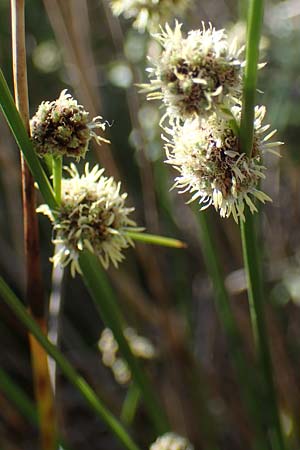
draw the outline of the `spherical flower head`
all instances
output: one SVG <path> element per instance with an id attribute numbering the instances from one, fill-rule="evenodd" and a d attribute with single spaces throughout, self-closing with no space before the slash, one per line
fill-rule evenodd
<path id="1" fill-rule="evenodd" d="M 36 152 L 41 156 L 47 155 L 75 157 L 78 160 L 85 155 L 90 141 L 93 136 L 99 144 L 102 141 L 109 142 L 92 131 L 96 128 L 105 129 L 105 125 L 100 116 L 94 118 L 90 123 L 88 119 L 89 113 L 64 89 L 57 100 L 51 102 L 47 101 L 41 103 L 36 113 L 30 121 L 31 136 Z"/>
<path id="2" fill-rule="evenodd" d="M 127 384 L 131 381 L 131 373 L 126 361 L 119 357 L 118 354 L 119 347 L 110 328 L 105 328 L 102 333 L 98 343 L 98 347 L 102 354 L 102 360 L 104 364 L 111 369 L 117 382 L 122 385 Z M 155 358 L 157 354 L 155 349 L 151 342 L 146 338 L 138 335 L 135 329 L 128 327 L 124 329 L 124 335 L 134 356 L 145 360 L 149 360 Z"/>
<path id="3" fill-rule="evenodd" d="M 164 434 L 164 435 L 160 437 L 151 445 L 149 450 L 194 450 L 194 448 L 192 444 L 185 438 L 173 432 L 169 432 Z"/>
<path id="4" fill-rule="evenodd" d="M 142 92 L 148 92 L 147 99 L 161 99 L 167 108 L 167 114 L 171 120 L 183 120 L 196 116 L 207 117 L 214 111 L 233 106 L 241 95 L 242 72 L 243 63 L 240 59 L 240 55 L 243 49 L 237 50 L 235 43 L 228 44 L 225 30 L 215 30 L 210 23 L 207 28 L 202 23 L 202 29 L 190 31 L 185 38 L 181 30 L 182 25 L 177 22 L 173 31 L 168 24 L 156 37 L 163 47 L 163 51 L 157 60 L 150 60 L 155 67 L 148 69 L 150 79 L 150 83 L 142 85 Z"/>
<path id="5" fill-rule="evenodd" d="M 171 140 L 167 139 L 166 149 L 167 157 L 166 162 L 172 165 L 179 173 L 175 180 L 174 187 L 179 188 L 181 193 L 190 191 L 193 195 L 190 201 L 198 199 L 201 209 L 205 209 L 212 204 L 222 217 L 229 217 L 231 213 L 236 223 L 240 219 L 245 221 L 244 210 L 245 203 L 250 209 L 251 213 L 258 211 L 252 199 L 264 202 L 272 200 L 257 187 L 261 179 L 265 178 L 264 172 L 265 168 L 262 164 L 262 156 L 266 150 L 276 153 L 273 149 L 282 143 L 278 142 L 265 142 L 273 136 L 276 130 L 266 135 L 269 125 L 261 126 L 266 111 L 264 107 L 256 107 L 255 111 L 254 138 L 251 156 L 247 156 L 239 147 L 239 140 L 233 129 L 232 122 L 239 124 L 241 112 L 240 106 L 232 109 L 233 115 L 231 120 L 214 114 L 206 121 L 192 120 L 186 121 L 184 125 L 167 131 L 173 135 Z"/>
<path id="6" fill-rule="evenodd" d="M 111 7 L 114 14 L 118 16 L 123 15 L 126 19 L 130 19 L 134 18 L 133 26 L 141 32 L 143 32 L 147 29 L 151 33 L 156 32 L 159 28 L 160 24 L 164 23 L 170 19 L 175 11 L 177 16 L 182 16 L 189 4 L 189 0 L 111 0 Z"/>
<path id="7" fill-rule="evenodd" d="M 78 255 L 80 251 L 87 249 L 97 256 L 106 270 L 111 261 L 116 268 L 124 258 L 122 251 L 129 246 L 134 244 L 127 231 L 143 231 L 136 227 L 136 223 L 129 217 L 134 209 L 126 207 L 125 202 L 127 197 L 127 193 L 120 193 L 121 184 L 116 182 L 112 177 L 108 178 L 103 175 L 104 170 L 96 166 L 90 171 L 87 163 L 84 174 L 80 177 L 75 165 L 71 164 L 70 168 L 65 168 L 70 173 L 70 178 L 62 180 L 62 194 L 61 205 L 57 211 L 51 211 L 47 205 L 39 206 L 38 211 L 48 216 L 53 223 L 54 236 L 53 243 L 58 245 L 59 249 L 52 259 L 55 265 L 59 264 L 65 266 L 71 263 L 71 273 L 73 277 L 76 272 L 81 272 L 78 262 Z"/>

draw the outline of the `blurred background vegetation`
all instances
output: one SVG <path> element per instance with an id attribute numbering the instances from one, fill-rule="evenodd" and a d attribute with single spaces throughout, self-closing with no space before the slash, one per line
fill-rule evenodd
<path id="1" fill-rule="evenodd" d="M 169 190 L 175 173 L 164 165 L 159 119 L 163 112 L 155 102 L 147 102 L 134 84 L 146 80 L 145 55 L 155 45 L 148 35 L 133 30 L 130 22 L 112 17 L 108 2 L 97 0 L 26 0 L 26 11 L 29 95 L 32 116 L 42 100 L 55 100 L 63 89 L 68 89 L 90 113 L 91 118 L 100 114 L 108 123 L 106 134 L 112 144 L 91 148 L 87 160 L 104 166 L 107 173 L 120 179 L 124 190 L 129 193 L 129 203 L 135 206 L 137 222 L 149 232 L 176 237 L 187 243 L 187 250 L 164 249 L 137 244 L 135 249 L 127 251 L 126 260 L 118 271 L 110 268 L 109 275 L 129 323 L 152 340 L 159 351 L 159 360 L 150 369 L 174 430 L 190 438 L 197 450 L 204 448 L 205 435 L 209 427 L 204 421 L 202 408 L 207 408 L 213 420 L 222 450 L 250 448 L 251 428 L 239 396 L 236 382 L 228 356 L 227 343 L 214 309 L 212 287 L 202 259 L 198 225 L 189 206 L 184 203 L 187 198 Z M 265 292 L 276 382 L 285 433 L 294 449 L 300 447 L 300 308 L 300 204 L 299 200 L 300 180 L 300 6 L 298 0 L 275 1 L 267 0 L 261 54 L 267 66 L 260 72 L 258 86 L 264 93 L 263 101 L 267 107 L 267 123 L 278 129 L 278 138 L 285 142 L 281 160 L 271 155 L 265 162 L 269 169 L 264 189 L 274 202 L 264 207 L 261 217 L 262 229 L 261 238 L 265 275 Z M 59 270 L 52 273 L 49 258 L 52 254 L 51 231 L 47 219 L 40 217 L 43 270 L 47 296 L 50 300 L 49 332 L 75 366 L 101 395 L 115 414 L 119 414 L 127 390 L 116 383 L 110 371 L 103 366 L 97 345 L 103 326 L 95 314 L 94 307 L 79 277 L 74 280 Z M 4 120 L 0 116 L 0 272 L 21 297 L 24 292 L 22 218 L 19 159 L 17 149 Z M 120 449 L 104 425 L 88 411 L 76 392 L 58 372 L 56 387 L 56 404 L 60 428 L 72 449 Z M 238 227 L 232 220 L 222 220 L 212 210 L 210 214 L 233 307 L 251 359 L 252 344 Z M 0 302 L 0 366 L 33 400 L 31 368 L 26 332 Z M 245 0 L 193 0 L 184 20 L 183 30 L 198 28 L 201 21 L 211 21 L 216 28 L 226 27 L 230 35 L 236 35 L 243 42 L 245 9 Z M 23 416 L 3 391 L 0 384 L 0 450 L 34 450 L 38 448 L 37 429 Z M 8 81 L 12 81 L 10 14 L 9 1 L 0 0 L 0 64 Z M 148 420 L 141 405 L 135 419 L 134 434 L 144 448 L 154 437 Z"/>

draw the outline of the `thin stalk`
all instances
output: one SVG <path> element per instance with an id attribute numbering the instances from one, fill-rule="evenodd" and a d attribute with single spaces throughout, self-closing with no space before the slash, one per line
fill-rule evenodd
<path id="1" fill-rule="evenodd" d="M 179 240 L 158 235 L 152 235 L 154 234 L 136 232 L 130 231 L 126 231 L 126 235 L 133 239 L 134 240 L 150 244 L 163 246 L 175 248 L 186 248 L 186 244 L 183 242 Z"/>
<path id="2" fill-rule="evenodd" d="M 251 369 L 245 357 L 244 348 L 242 341 L 241 335 L 236 322 L 225 285 L 220 263 L 216 252 L 214 234 L 207 212 L 202 212 L 196 211 L 196 215 L 198 219 L 200 227 L 202 250 L 205 263 L 213 284 L 215 305 L 219 319 L 223 327 L 227 337 L 230 351 L 230 355 L 237 377 L 241 394 L 256 432 L 256 448 L 262 450 L 268 448 L 267 441 L 262 432 L 262 425 L 260 419 L 260 409 L 261 411 L 259 384 L 257 381 L 253 383 L 253 368 Z"/>
<path id="3" fill-rule="evenodd" d="M 45 315 L 44 292 L 41 270 L 39 237 L 35 194 L 34 179 L 25 161 L 23 154 L 21 154 L 21 169 L 24 229 L 26 276 L 26 300 L 33 318 L 38 322 L 45 333 L 47 328 Z M 29 338 L 32 366 L 35 393 L 39 415 L 40 437 L 42 450 L 55 450 L 57 446 L 57 434 L 53 392 L 51 386 L 47 357 L 46 353 L 33 336 L 29 333 Z M 11 0 L 12 40 L 14 86 L 16 105 L 29 135 L 29 109 L 27 79 L 26 50 L 25 43 L 25 0 Z"/>
<path id="4" fill-rule="evenodd" d="M 121 413 L 120 418 L 123 423 L 128 426 L 132 424 L 133 421 L 138 407 L 141 394 L 139 387 L 133 382 L 134 383 L 131 383 L 126 394 Z"/>
<path id="5" fill-rule="evenodd" d="M 123 329 L 125 324 L 113 292 L 110 285 L 97 257 L 90 252 L 86 250 L 79 253 L 79 264 L 83 274 L 84 281 L 106 326 L 111 329 L 118 344 L 121 352 L 127 363 L 131 371 L 134 380 L 141 391 L 146 408 L 158 434 L 162 434 L 169 429 L 168 422 L 164 412 L 158 400 L 157 394 L 152 387 L 148 378 L 142 369 L 138 361 L 134 356 L 123 333 Z"/>
<path id="6" fill-rule="evenodd" d="M 0 107 L 19 147 L 24 156 L 30 170 L 37 184 L 46 203 L 53 209 L 57 208 L 57 203 L 50 183 L 45 173 L 33 148 L 33 146 L 23 122 L 12 97 L 2 71 L 0 70 Z"/>
<path id="7" fill-rule="evenodd" d="M 252 328 L 256 346 L 257 353 L 263 378 L 264 392 L 264 402 L 267 407 L 267 417 L 271 443 L 274 450 L 285 450 L 285 444 L 281 428 L 273 374 L 272 363 L 265 316 L 264 305 L 265 295 L 264 297 L 262 278 L 262 270 L 260 262 L 257 240 L 257 235 L 252 214 L 246 210 L 245 218 L 245 222 L 241 222 L 241 236 L 243 251 L 243 255 L 247 280 L 248 298 Z"/>
<path id="8" fill-rule="evenodd" d="M 54 359 L 62 372 L 81 394 L 85 401 L 106 424 L 127 450 L 141 450 L 133 441 L 127 432 L 117 419 L 112 414 L 105 406 L 95 392 L 79 374 L 75 370 L 63 355 L 49 340 L 38 325 L 32 318 L 20 301 L 14 293 L 5 282 L 0 276 L 0 296 L 10 308 L 21 322 L 32 334 L 49 355 Z"/>
<path id="9" fill-rule="evenodd" d="M 241 152 L 249 156 L 251 155 L 253 145 L 254 123 L 254 110 L 256 93 L 257 77 L 257 70 L 259 58 L 259 45 L 264 9 L 264 0 L 250 0 L 248 13 L 247 34 L 246 59 L 246 63 L 244 75 L 243 94 L 243 102 L 241 118 L 240 133 L 240 146 Z"/>
<path id="10" fill-rule="evenodd" d="M 52 160 L 52 167 L 53 183 L 53 187 L 57 203 L 60 204 L 61 202 L 61 191 L 62 171 L 62 157 L 60 156 L 54 156 Z"/>
<path id="11" fill-rule="evenodd" d="M 285 450 L 285 445 L 281 428 L 272 367 L 271 354 L 269 346 L 266 324 L 264 306 L 264 295 L 261 262 L 259 256 L 257 235 L 252 214 L 247 210 L 245 216 L 245 222 L 241 222 L 241 236 L 244 261 L 248 287 L 248 297 L 253 333 L 255 340 L 256 348 L 262 374 L 263 380 L 265 399 L 265 404 L 268 405 L 267 414 L 269 433 L 269 439 L 274 450 Z M 246 61 L 244 80 L 243 101 L 240 132 L 240 150 L 250 156 L 252 151 L 254 130 L 254 112 L 257 77 L 257 70 L 259 54 L 259 45 L 264 8 L 264 4 L 263 0 L 251 0 L 249 5 L 247 38 Z"/>

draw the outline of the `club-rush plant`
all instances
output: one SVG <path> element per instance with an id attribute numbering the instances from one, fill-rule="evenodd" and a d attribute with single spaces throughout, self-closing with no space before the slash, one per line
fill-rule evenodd
<path id="1" fill-rule="evenodd" d="M 160 437 L 151 445 L 149 450 L 194 450 L 194 446 L 189 442 L 189 440 L 173 432 L 169 432 Z"/>
<path id="2" fill-rule="evenodd" d="M 103 176 L 104 169 L 100 169 L 97 165 L 90 170 L 87 162 L 84 173 L 80 176 L 74 163 L 65 169 L 71 177 L 62 180 L 62 190 L 60 206 L 58 210 L 52 211 L 47 204 L 41 205 L 37 211 L 47 215 L 53 224 L 54 237 L 53 242 L 59 249 L 52 259 L 54 266 L 60 264 L 63 268 L 70 263 L 71 273 L 74 278 L 76 272 L 82 273 L 77 259 L 79 252 L 86 249 L 95 254 L 100 260 L 104 268 L 108 268 L 110 260 L 116 268 L 124 257 L 122 250 L 135 243 L 127 233 L 128 231 L 139 232 L 144 229 L 137 227 L 135 221 L 129 217 L 135 208 L 126 207 L 125 202 L 127 194 L 120 192 L 121 184 L 115 182 L 112 177 Z"/>
<path id="3" fill-rule="evenodd" d="M 105 130 L 105 124 L 101 116 L 96 117 L 90 122 L 88 118 L 89 114 L 64 88 L 57 100 L 51 102 L 45 101 L 40 104 L 36 113 L 30 121 L 30 127 L 31 137 L 35 150 L 39 156 L 47 155 L 60 156 L 69 156 L 78 159 L 85 157 L 91 139 L 93 138 L 99 143 L 109 141 L 95 133 L 95 129 Z"/>
<path id="4" fill-rule="evenodd" d="M 245 403 L 253 428 L 253 450 L 287 450 L 282 433 L 264 311 L 264 298 L 256 231 L 252 215 L 259 212 L 261 205 L 272 200 L 260 185 L 269 174 L 263 158 L 269 152 L 278 155 L 277 148 L 283 143 L 271 140 L 276 132 L 263 123 L 266 112 L 265 106 L 255 106 L 256 83 L 263 4 L 263 0 L 250 0 L 246 52 L 233 41 L 229 42 L 226 30 L 218 30 L 210 23 L 202 22 L 200 28 L 183 33 L 184 25 L 176 20 L 173 26 L 167 23 L 174 11 L 184 13 L 190 0 L 110 0 L 114 14 L 134 19 L 133 26 L 141 32 L 148 30 L 160 46 L 162 51 L 155 57 L 149 57 L 151 66 L 147 70 L 150 81 L 139 85 L 149 100 L 159 100 L 164 111 L 160 122 L 163 132 L 165 162 L 177 172 L 173 188 L 190 195 L 188 203 L 195 202 L 202 235 L 201 249 L 213 284 L 216 309 L 228 339 L 228 350 L 236 372 L 242 399 Z M 106 124 L 101 115 L 89 120 L 89 113 L 64 89 L 56 100 L 42 102 L 28 125 L 30 137 L 16 108 L 4 77 L 0 70 L 0 106 L 4 114 L 43 198 L 43 202 L 36 210 L 49 218 L 52 226 L 52 241 L 56 250 L 51 260 L 55 266 L 69 267 L 72 277 L 78 274 L 82 277 L 105 327 L 98 342 L 104 365 L 111 369 L 117 381 L 125 386 L 128 403 L 120 414 L 120 422 L 56 347 L 48 339 L 17 297 L 0 276 L 0 295 L 18 318 L 81 394 L 87 403 L 127 450 L 141 450 L 121 423 L 131 425 L 140 400 L 150 420 L 152 437 L 147 443 L 148 450 L 195 450 L 189 439 L 176 433 L 176 421 L 170 424 L 159 391 L 143 366 L 144 361 L 155 360 L 160 352 L 149 340 L 141 336 L 126 322 L 107 273 L 111 264 L 117 270 L 125 257 L 123 252 L 137 241 L 182 249 L 185 244 L 175 239 L 148 234 L 133 219 L 134 207 L 127 205 L 127 194 L 121 189 L 121 183 L 110 176 L 98 165 L 85 164 L 82 172 L 69 158 L 77 163 L 86 158 L 91 138 L 98 143 L 109 141 L 97 132 L 104 132 Z M 240 223 L 256 359 L 254 368 L 250 370 L 237 321 L 232 311 L 221 268 L 213 228 L 204 210 L 212 206 L 223 219 L 232 217 L 236 223 Z M 181 351 L 179 340 L 173 339 L 177 330 L 170 326 L 169 313 L 164 305 L 163 318 L 158 325 L 169 329 L 161 334 L 163 338 L 170 332 L 174 348 L 178 344 L 180 356 L 185 364 L 186 353 Z M 220 450 L 217 439 L 207 445 L 203 443 L 204 450 Z M 23 409 L 28 410 L 28 401 L 19 393 Z M 31 420 L 37 422 L 36 411 L 29 405 Z M 11 390 L 11 385 L 3 373 L 1 382 Z M 52 173 L 49 177 L 43 167 L 44 161 Z M 52 445 L 41 450 L 57 450 Z M 63 160 L 67 165 L 63 176 Z M 13 9 L 18 5 L 12 0 Z"/>
<path id="5" fill-rule="evenodd" d="M 154 61 L 150 56 L 153 67 L 148 69 L 150 82 L 140 86 L 150 100 L 161 100 L 166 110 L 159 123 L 169 137 L 165 137 L 166 162 L 174 167 L 179 173 L 173 187 L 179 188 L 181 193 L 189 191 L 192 195 L 191 201 L 198 199 L 200 210 L 213 205 L 223 218 L 233 217 L 236 222 L 241 224 L 241 237 L 248 284 L 248 291 L 253 333 L 257 346 L 257 354 L 263 379 L 263 398 L 268 400 L 267 425 L 271 433 L 270 442 L 274 450 L 285 449 L 281 428 L 272 371 L 272 366 L 264 315 L 263 292 L 257 245 L 257 238 L 251 214 L 258 211 L 255 201 L 268 202 L 271 198 L 259 188 L 261 180 L 267 176 L 267 170 L 263 165 L 263 156 L 267 149 L 277 154 L 276 149 L 282 142 L 266 142 L 275 134 L 275 130 L 265 134 L 270 125 L 261 125 L 266 109 L 255 105 L 256 80 L 258 67 L 259 41 L 263 10 L 263 1 L 254 0 L 249 3 L 248 40 L 246 48 L 246 62 L 241 59 L 243 48 L 238 50 L 235 44 L 229 45 L 225 31 L 216 29 L 210 24 L 183 36 L 182 25 L 176 22 L 173 29 L 167 24 L 156 37 L 161 45 L 161 52 Z M 213 234 L 203 215 L 200 221 L 205 242 L 203 246 L 207 263 L 215 286 L 216 302 L 220 317 L 229 336 L 237 335 L 227 294 L 225 289 L 213 240 Z M 240 357 L 240 349 L 236 348 L 234 359 L 239 375 L 244 372 L 245 366 Z M 249 405 L 254 420 L 253 408 Z M 265 440 L 259 430 L 260 439 Z"/>
<path id="6" fill-rule="evenodd" d="M 158 30 L 159 26 L 172 18 L 173 15 L 180 16 L 184 15 L 190 3 L 190 0 L 111 0 L 110 4 L 113 12 L 116 16 L 122 15 L 127 19 L 134 19 L 133 23 L 133 27 L 137 29 L 141 32 L 147 30 L 152 33 Z"/>
<path id="7" fill-rule="evenodd" d="M 246 204 L 252 213 L 257 212 L 257 208 L 254 203 L 255 198 L 263 203 L 271 200 L 269 196 L 260 190 L 260 181 L 265 178 L 266 169 L 263 164 L 263 157 L 267 151 L 273 152 L 282 142 L 267 142 L 275 134 L 276 130 L 265 134 L 271 125 L 262 126 L 262 122 L 265 115 L 265 107 L 255 107 L 255 131 L 252 151 L 250 157 L 241 152 L 237 129 L 233 128 L 233 123 L 239 126 L 241 111 L 240 105 L 231 108 L 232 118 L 213 113 L 205 120 L 197 118 L 185 121 L 182 125 L 178 125 L 172 128 L 164 128 L 171 138 L 163 137 L 167 141 L 165 148 L 167 157 L 166 162 L 174 167 L 180 173 L 175 179 L 175 186 L 181 193 L 190 192 L 192 196 L 190 202 L 195 200 L 199 202 L 201 211 L 213 205 L 223 218 L 232 215 L 237 224 L 240 219 L 245 221 L 244 209 Z"/>
<path id="8" fill-rule="evenodd" d="M 155 37 L 162 47 L 162 53 L 155 58 L 149 58 L 153 66 L 148 68 L 150 83 L 141 85 L 141 92 L 146 92 L 149 100 L 161 99 L 166 108 L 166 115 L 162 119 L 162 123 L 166 116 L 172 121 L 182 121 L 195 116 L 207 117 L 214 111 L 219 112 L 235 104 L 242 93 L 242 78 L 244 61 L 240 58 L 244 48 L 238 49 L 235 41 L 229 43 L 225 29 L 217 30 L 210 24 L 206 25 L 202 22 L 202 29 L 192 30 L 185 36 L 182 31 L 182 24 L 176 22 L 173 30 L 168 23 Z"/>

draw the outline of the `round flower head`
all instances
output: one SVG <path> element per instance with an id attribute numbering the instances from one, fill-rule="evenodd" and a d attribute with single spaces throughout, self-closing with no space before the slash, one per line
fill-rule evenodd
<path id="1" fill-rule="evenodd" d="M 190 0 L 111 0 L 111 7 L 114 14 L 118 16 L 122 14 L 127 19 L 134 18 L 133 26 L 143 33 L 146 29 L 151 32 L 154 32 L 158 30 L 160 24 L 164 23 L 172 17 L 174 11 L 176 11 L 176 15 L 181 16 L 185 11 Z"/>
<path id="2" fill-rule="evenodd" d="M 102 360 L 105 365 L 111 369 L 117 382 L 120 384 L 127 384 L 131 379 L 131 373 L 126 362 L 118 356 L 119 347 L 110 328 L 105 328 L 102 333 L 98 343 L 98 346 L 102 354 Z M 146 338 L 138 335 L 136 331 L 132 328 L 128 327 L 124 331 L 124 335 L 128 342 L 130 348 L 132 352 L 136 357 L 148 360 L 152 359 L 156 357 L 156 351 L 151 342 Z"/>
<path id="3" fill-rule="evenodd" d="M 162 53 L 157 61 L 153 61 L 154 68 L 149 68 L 150 83 L 142 85 L 142 92 L 149 92 L 147 99 L 162 99 L 167 108 L 167 115 L 174 120 L 184 120 L 196 115 L 207 116 L 213 111 L 223 107 L 228 108 L 236 103 L 241 94 L 242 70 L 243 62 L 238 58 L 243 49 L 237 50 L 235 43 L 229 46 L 225 30 L 215 30 L 210 23 L 207 29 L 202 23 L 202 30 L 192 30 L 184 37 L 181 30 L 182 25 L 177 22 L 173 31 L 167 23 L 165 30 L 156 36 L 163 48 Z"/>
<path id="4" fill-rule="evenodd" d="M 175 180 L 174 187 L 180 188 L 182 192 L 193 192 L 190 202 L 198 198 L 203 210 L 213 204 L 222 217 L 228 217 L 232 214 L 235 221 L 245 220 L 244 211 L 245 203 L 252 213 L 258 211 L 252 200 L 257 199 L 263 202 L 272 200 L 259 189 L 258 185 L 261 179 L 265 177 L 264 172 L 265 168 L 262 164 L 262 155 L 267 150 L 276 153 L 273 149 L 282 143 L 278 142 L 266 143 L 266 141 L 273 136 L 276 130 L 264 136 L 270 125 L 262 126 L 262 122 L 266 109 L 262 106 L 255 109 L 255 129 L 252 153 L 250 157 L 240 151 L 238 138 L 232 129 L 232 121 L 212 113 L 209 119 L 200 121 L 196 119 L 187 121 L 183 125 L 167 131 L 173 134 L 172 140 L 167 140 L 166 148 L 167 158 L 166 162 L 172 165 L 179 173 Z M 232 113 L 235 121 L 240 122 L 241 107 L 234 107 Z"/>
<path id="5" fill-rule="evenodd" d="M 169 432 L 164 434 L 164 435 L 160 437 L 151 445 L 149 450 L 194 450 L 194 448 L 192 444 L 185 438 L 173 432 Z"/>
<path id="6" fill-rule="evenodd" d="M 57 100 L 51 102 L 47 101 L 41 103 L 36 113 L 30 121 L 31 136 L 36 152 L 41 156 L 48 154 L 58 156 L 69 156 L 78 159 L 85 156 L 90 139 L 94 137 L 99 144 L 102 141 L 109 142 L 92 131 L 96 128 L 105 129 L 105 125 L 100 116 L 94 118 L 92 122 L 89 122 L 88 117 L 89 113 L 80 105 L 77 102 L 66 90 L 63 90 Z"/>
<path id="7" fill-rule="evenodd" d="M 96 165 L 90 172 L 88 163 L 85 167 L 85 173 L 80 177 L 74 164 L 71 164 L 70 168 L 66 168 L 70 175 L 69 179 L 62 179 L 62 194 L 61 205 L 57 211 L 51 211 L 47 205 L 41 205 L 37 210 L 48 216 L 53 223 L 54 238 L 53 243 L 59 245 L 59 249 L 52 259 L 55 265 L 60 264 L 64 267 L 71 262 L 71 273 L 73 277 L 76 271 L 80 272 L 78 261 L 78 253 L 85 249 L 89 250 L 97 256 L 106 270 L 111 260 L 115 268 L 124 258 L 122 250 L 133 244 L 132 239 L 128 236 L 127 231 L 142 231 L 129 216 L 134 209 L 125 207 L 126 193 L 120 194 L 120 183 L 116 183 L 112 177 L 108 178 L 102 175 L 104 171 Z"/>

